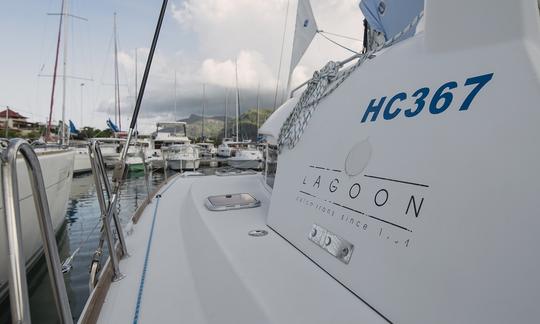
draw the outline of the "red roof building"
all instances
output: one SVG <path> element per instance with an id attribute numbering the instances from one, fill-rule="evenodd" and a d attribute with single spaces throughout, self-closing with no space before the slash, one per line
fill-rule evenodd
<path id="1" fill-rule="evenodd" d="M 0 118 L 2 119 L 6 119 L 6 113 L 7 111 L 8 115 L 7 117 L 10 119 L 14 119 L 25 120 L 29 118 L 21 115 L 15 111 L 8 108 L 9 109 L 4 110 L 0 112 Z"/>
<path id="2" fill-rule="evenodd" d="M 6 125 L 6 120 L 7 122 L 8 128 L 16 130 L 30 130 L 36 127 L 38 125 L 35 123 L 27 122 L 28 118 L 22 115 L 13 110 L 8 108 L 8 109 L 4 110 L 0 112 L 0 128 L 5 129 Z"/>

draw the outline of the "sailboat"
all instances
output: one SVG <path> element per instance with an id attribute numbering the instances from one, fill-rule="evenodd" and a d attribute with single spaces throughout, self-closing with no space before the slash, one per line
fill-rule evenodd
<path id="1" fill-rule="evenodd" d="M 213 143 L 207 142 L 204 130 L 205 124 L 205 113 L 207 101 L 206 96 L 206 86 L 207 85 L 203 84 L 203 90 L 202 113 L 201 136 L 201 142 L 197 143 L 199 149 L 199 153 L 201 158 L 212 158 L 217 154 L 217 150 Z"/>
<path id="2" fill-rule="evenodd" d="M 537 0 L 453 0 L 421 0 L 415 1 L 387 0 L 383 2 L 362 1 L 367 28 L 383 34 L 384 44 L 367 42 L 363 52 L 339 62 L 331 61 L 317 72 L 303 92 L 294 94 L 262 125 L 260 132 L 276 144 L 280 164 L 271 187 L 264 174 L 192 177 L 178 175 L 163 184 L 139 210 L 125 242 L 130 252 L 114 266 L 108 262 L 82 313 L 81 323 L 169 322 L 206 323 L 398 323 L 410 324 L 495 323 L 535 323 L 540 316 L 537 247 L 540 243 L 540 220 L 538 210 L 540 149 L 538 145 L 540 114 L 535 104 L 540 100 L 540 49 L 540 19 Z M 151 49 L 155 48 L 166 7 L 165 0 Z M 328 152 L 320 152 L 320 146 L 333 148 Z M 138 116 L 142 94 L 133 118 Z M 500 29 L 501 20 L 509 24 Z"/>
<path id="3" fill-rule="evenodd" d="M 118 49 L 117 15 L 115 11 L 113 18 L 113 30 L 114 52 L 114 62 L 113 66 L 114 74 L 114 121 L 108 118 L 106 122 L 107 126 L 112 132 L 114 136 L 106 138 L 97 138 L 92 140 L 97 140 L 103 145 L 101 146 L 104 156 L 106 167 L 114 167 L 120 160 L 120 154 L 126 142 L 124 138 L 125 134 L 122 130 L 121 117 L 120 84 L 119 78 Z M 136 151 L 138 146 L 134 146 L 130 145 L 131 157 L 140 155 Z"/>
<path id="4" fill-rule="evenodd" d="M 229 156 L 228 162 L 229 166 L 238 169 L 250 169 L 259 170 L 263 168 L 264 164 L 264 157 L 263 152 L 258 149 L 251 141 L 245 141 L 239 142 L 238 136 L 239 130 L 239 125 L 240 103 L 238 85 L 238 78 L 237 65 L 236 68 L 236 143 L 230 143 L 224 142 L 225 147 L 222 147 L 222 152 L 226 152 L 229 148 Z M 257 123 L 258 121 L 258 115 L 259 111 L 258 106 L 259 94 L 257 94 Z"/>
<path id="5" fill-rule="evenodd" d="M 36 150 L 43 174 L 53 227 L 55 232 L 60 231 L 65 223 L 65 214 L 69 197 L 73 174 L 75 152 L 63 146 L 46 144 L 48 145 L 36 146 Z M 24 249 L 24 258 L 27 268 L 32 268 L 43 254 L 43 246 L 39 238 L 39 225 L 34 206 L 32 188 L 30 184 L 29 173 L 21 156 L 17 160 L 17 165 L 19 184 L 22 230 L 22 237 Z M 59 51 L 63 33 L 64 50 L 63 61 L 63 112 L 65 109 L 67 46 L 66 42 L 68 29 L 65 20 L 69 17 L 68 6 L 68 0 L 63 0 L 62 5 L 58 35 L 58 43 L 54 69 L 53 88 L 51 96 L 51 112 L 54 105 L 54 92 L 56 81 L 56 74 L 59 57 Z M 0 299 L 4 299 L 7 295 L 8 287 L 8 255 L 1 253 L 0 258 Z M 0 233 L 6 233 L 6 224 L 3 220 L 0 224 Z M 0 240 L 0 250 L 6 251 L 6 240 Z M 5 140 L 0 145 L 1 152 L 6 149 Z M 65 144 L 65 135 L 60 139 Z M 0 200 L 0 209 L 4 208 Z M 60 131 L 65 134 L 65 130 Z"/>
<path id="6" fill-rule="evenodd" d="M 86 173 L 92 171 L 91 167 L 88 149 L 88 145 L 86 141 L 80 141 L 70 140 L 69 145 L 75 152 L 73 173 L 76 175 Z M 70 129 L 69 134 L 78 134 L 79 131 L 71 120 L 69 120 L 69 127 Z"/>
<path id="7" fill-rule="evenodd" d="M 217 153 L 218 157 L 229 158 L 235 156 L 238 149 L 244 146 L 251 144 L 251 140 L 240 140 L 239 135 L 239 128 L 240 106 L 240 97 L 238 83 L 238 65 L 236 60 L 235 63 L 235 75 L 236 85 L 235 96 L 236 100 L 235 111 L 235 131 L 234 138 L 223 138 L 222 143 L 218 146 Z M 226 129 L 226 123 L 225 126 Z"/>
<path id="8" fill-rule="evenodd" d="M 264 162 L 265 158 L 262 150 L 260 150 L 258 146 L 252 145 L 251 143 L 246 145 L 238 147 L 234 156 L 229 158 L 228 161 L 229 166 L 234 167 L 232 168 L 243 170 L 259 170 L 263 169 L 265 164 Z M 258 138 L 259 122 L 259 97 L 260 87 L 258 87 L 257 96 L 257 136 Z"/>

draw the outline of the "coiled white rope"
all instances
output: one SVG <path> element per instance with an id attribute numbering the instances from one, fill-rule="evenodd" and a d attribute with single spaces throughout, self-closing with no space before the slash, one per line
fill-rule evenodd
<path id="1" fill-rule="evenodd" d="M 368 59 L 381 50 L 390 46 L 401 40 L 401 37 L 407 33 L 416 26 L 425 13 L 422 11 L 400 32 L 380 46 L 365 53 L 357 54 L 344 62 L 349 62 L 355 59 L 359 59 L 353 66 L 341 72 L 339 70 L 345 63 L 330 61 L 319 71 L 314 72 L 312 79 L 308 81 L 307 86 L 293 110 L 284 123 L 281 128 L 278 140 L 278 149 L 280 154 L 285 146 L 290 150 L 293 149 L 300 139 L 314 112 L 320 101 L 325 98 L 338 88 L 346 79 Z"/>

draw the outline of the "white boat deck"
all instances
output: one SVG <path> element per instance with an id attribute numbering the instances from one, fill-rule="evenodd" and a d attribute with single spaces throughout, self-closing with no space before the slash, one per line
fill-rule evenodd
<path id="1" fill-rule="evenodd" d="M 127 236 L 128 249 L 131 256 L 122 260 L 120 264 L 121 270 L 126 276 L 123 280 L 113 283 L 105 300 L 99 319 L 99 323 L 132 323 L 137 315 L 139 323 L 173 322 L 192 323 L 387 323 L 384 319 L 282 238 L 265 225 L 270 196 L 262 182 L 261 175 L 222 177 L 215 176 L 183 178 L 178 176 L 170 181 L 144 211 L 139 222 Z M 248 192 L 262 202 L 262 207 L 232 211 L 213 212 L 206 209 L 203 202 L 208 195 Z M 248 237 L 248 232 L 255 229 L 269 230 L 269 235 L 262 237 Z M 147 260 L 144 284 L 140 285 L 153 222 L 155 221 Z"/>

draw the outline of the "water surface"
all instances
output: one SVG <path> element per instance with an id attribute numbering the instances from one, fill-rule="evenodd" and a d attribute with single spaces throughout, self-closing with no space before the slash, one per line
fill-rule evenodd
<path id="1" fill-rule="evenodd" d="M 74 177 L 66 213 L 66 223 L 63 229 L 57 234 L 60 256 L 62 261 L 69 257 L 76 249 L 80 247 L 72 262 L 73 269 L 64 276 L 72 313 L 75 321 L 77 321 L 83 309 L 89 294 L 89 267 L 100 237 L 100 211 L 92 174 L 88 173 Z M 46 264 L 42 259 L 34 268 L 28 277 L 30 293 L 31 315 L 34 323 L 58 323 L 58 319 L 50 285 Z M 164 179 L 164 174 L 155 172 L 149 175 L 149 185 L 147 189 L 144 173 L 129 174 L 128 178 L 120 191 L 120 218 L 122 225 L 128 223 L 132 215 L 147 197 L 148 190 L 153 191 Z M 0 323 L 8 323 L 9 306 L 6 301 L 0 310 Z M 102 264 L 106 262 L 107 253 L 102 258 Z M 173 174 L 170 170 L 169 177 Z"/>

